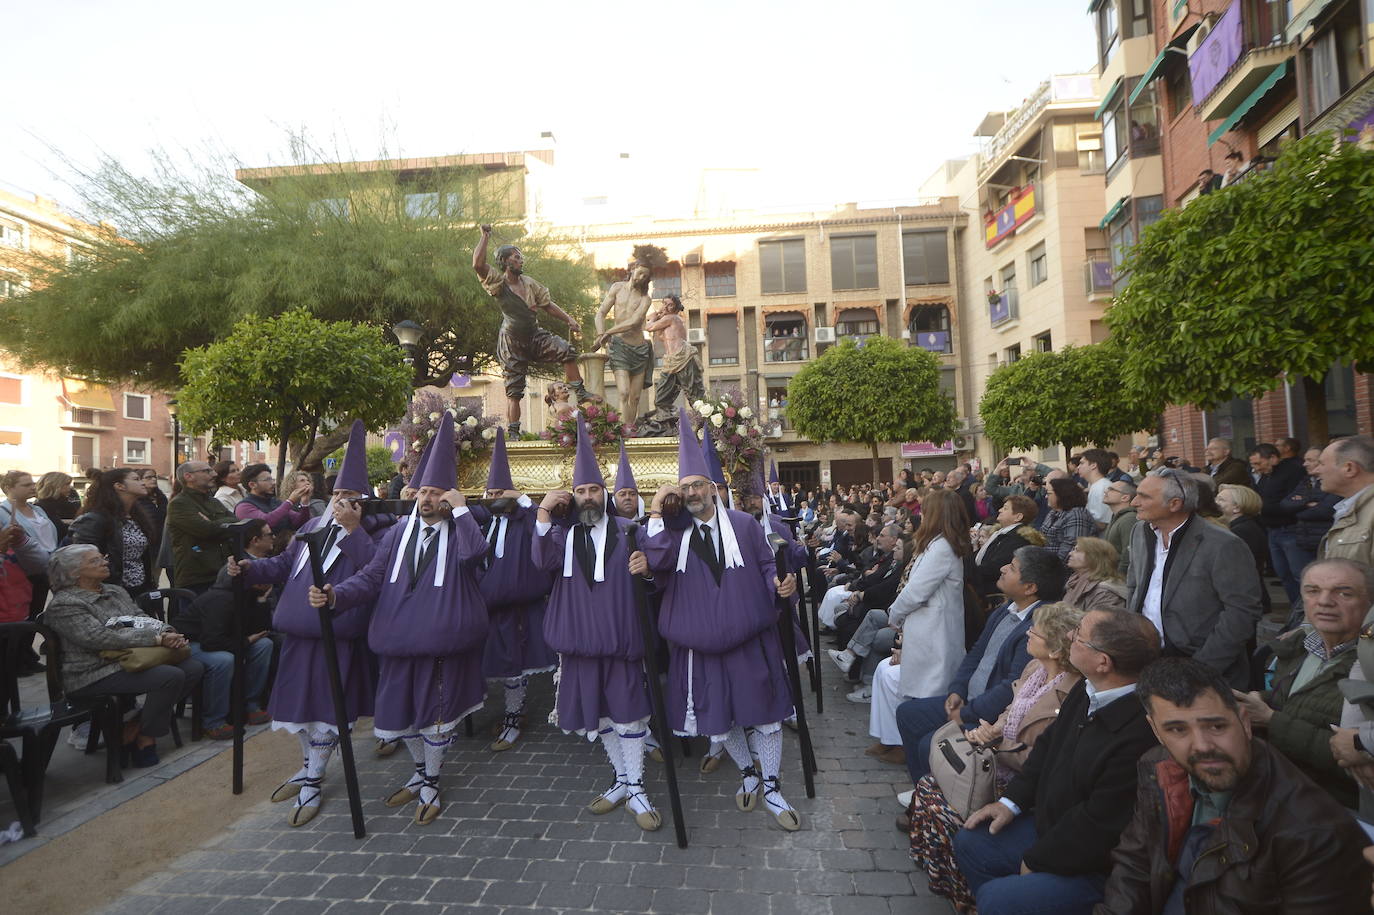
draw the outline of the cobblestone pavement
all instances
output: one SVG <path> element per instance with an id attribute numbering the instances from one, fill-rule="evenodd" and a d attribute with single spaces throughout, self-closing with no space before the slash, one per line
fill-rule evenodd
<path id="1" fill-rule="evenodd" d="M 537 723 L 513 750 L 497 755 L 485 750 L 487 730 L 500 713 L 493 701 L 477 718 L 477 736 L 451 747 L 443 772 L 441 816 L 427 828 L 412 824 L 414 804 L 392 811 L 379 800 L 407 779 L 411 764 L 404 748 L 389 759 L 376 759 L 367 732 L 354 735 L 368 834 L 361 842 L 352 835 L 340 762 L 331 761 L 324 809 L 311 824 L 295 830 L 284 823 L 289 806 L 265 800 L 276 784 L 249 784 L 264 801 L 204 846 L 168 863 L 166 870 L 132 887 L 103 911 L 110 913 L 315 913 L 502 912 L 807 913 L 811 915 L 913 915 L 952 911 L 946 902 L 931 895 L 906 854 L 906 837 L 894 830 L 895 790 L 906 781 L 905 770 L 866 757 L 868 707 L 847 703 L 834 669 L 826 670 L 825 715 L 815 716 L 813 696 L 808 703 L 819 768 L 816 799 L 805 798 L 795 735 L 787 732 L 783 777 L 785 795 L 804 814 L 803 830 L 787 834 L 762 810 L 738 813 L 731 798 L 738 784 L 728 764 L 710 776 L 698 773 L 698 757 L 678 762 L 691 847 L 676 847 L 661 765 L 646 761 L 646 784 L 665 821 L 659 833 L 643 834 L 623 809 L 601 817 L 583 809 L 609 782 L 609 767 L 599 746 L 559 733 L 544 721 L 553 697 L 545 676 L 531 686 L 530 720 Z M 272 733 L 257 740 L 295 740 Z"/>

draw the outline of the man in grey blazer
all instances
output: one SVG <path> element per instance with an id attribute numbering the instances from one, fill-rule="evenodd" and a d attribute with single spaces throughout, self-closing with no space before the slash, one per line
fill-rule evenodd
<path id="1" fill-rule="evenodd" d="M 1251 645 L 1261 613 L 1261 582 L 1247 545 L 1232 533 L 1197 516 L 1197 483 L 1183 471 L 1165 468 L 1150 472 L 1140 483 L 1133 501 L 1139 521 L 1132 532 L 1127 607 L 1148 617 L 1163 635 L 1163 655 L 1192 657 L 1216 669 L 1237 689 L 1248 689 Z"/>

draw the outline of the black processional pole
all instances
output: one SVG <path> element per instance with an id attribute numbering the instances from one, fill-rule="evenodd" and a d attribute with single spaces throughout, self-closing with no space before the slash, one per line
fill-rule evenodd
<path id="1" fill-rule="evenodd" d="M 658 734 L 670 799 L 670 806 L 678 848 L 688 848 L 688 841 L 685 819 L 677 779 L 672 746 L 672 735 L 667 723 L 666 708 L 659 679 L 657 647 L 655 636 L 657 629 L 650 607 L 644 579 L 634 574 L 633 583 L 644 646 L 644 665 L 651 701 L 654 727 Z M 629 556 L 638 551 L 638 524 L 632 524 L 626 529 Z"/>
<path id="2" fill-rule="evenodd" d="M 813 773 L 816 766 L 812 742 L 806 719 L 797 654 L 792 605 L 789 599 L 775 594 L 779 615 L 779 632 L 784 653 L 784 660 L 789 678 L 793 700 L 793 707 L 797 722 L 806 792 L 807 798 L 815 798 L 816 794 Z M 770 533 L 766 536 L 770 545 L 774 549 L 777 578 L 782 581 L 789 572 L 787 557 L 788 542 L 777 533 Z"/>
<path id="3" fill-rule="evenodd" d="M 331 611 L 327 604 L 318 608 L 320 627 L 335 719 L 339 734 L 338 742 L 355 838 L 362 839 L 366 836 L 359 786 L 353 752 L 350 728 L 339 663 Z M 322 591 L 326 588 L 323 551 L 329 525 L 322 525 L 313 532 L 294 535 L 296 539 L 302 541 L 307 549 L 314 586 Z"/>
<path id="4" fill-rule="evenodd" d="M 242 575 L 231 577 L 231 587 L 233 611 L 231 615 L 231 632 L 233 661 L 231 683 L 230 710 L 233 723 L 232 758 L 232 793 L 236 795 L 243 793 L 244 744 L 246 721 L 245 683 L 246 677 L 246 653 L 244 649 L 243 619 L 249 608 L 249 596 Z M 246 558 L 246 545 L 249 529 L 259 529 L 262 522 L 257 519 L 241 520 L 226 526 L 226 534 L 233 539 L 232 555 L 236 562 Z"/>

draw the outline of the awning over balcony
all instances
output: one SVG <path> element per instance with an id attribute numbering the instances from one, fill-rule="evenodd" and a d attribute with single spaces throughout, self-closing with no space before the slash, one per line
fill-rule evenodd
<path id="1" fill-rule="evenodd" d="M 1293 16 L 1285 29 L 1285 39 L 1290 42 L 1296 41 L 1307 28 L 1311 26 L 1322 13 L 1332 4 L 1333 0 L 1311 0 L 1307 6 Z"/>
<path id="2" fill-rule="evenodd" d="M 1101 120 L 1102 116 L 1113 104 L 1118 94 L 1122 90 L 1123 84 L 1123 79 L 1118 77 L 1109 90 L 1104 95 L 1103 100 L 1094 113 L 1094 120 Z"/>
<path id="3" fill-rule="evenodd" d="M 1175 37 L 1163 48 L 1138 81 L 1128 100 L 1128 104 L 1133 105 L 1149 84 L 1163 76 L 1169 62 L 1168 57 L 1171 53 L 1180 58 L 1178 62 L 1186 64 L 1186 55 L 1184 49 L 1188 41 L 1199 26 L 1194 24 Z"/>
<path id="4" fill-rule="evenodd" d="M 1099 224 L 1099 228 L 1105 230 L 1108 225 L 1114 220 L 1124 207 L 1130 200 L 1130 196 L 1122 196 L 1116 203 L 1107 213 L 1102 219 Z"/>
<path id="5" fill-rule="evenodd" d="M 64 377 L 63 382 L 64 397 L 73 408 L 111 411 L 115 409 L 112 392 L 105 386 L 88 382 L 84 380 Z"/>
<path id="6" fill-rule="evenodd" d="M 1228 132 L 1287 74 L 1291 61 L 1285 61 L 1267 76 L 1263 80 L 1208 137 L 1209 146 L 1215 144 L 1221 136 Z"/>

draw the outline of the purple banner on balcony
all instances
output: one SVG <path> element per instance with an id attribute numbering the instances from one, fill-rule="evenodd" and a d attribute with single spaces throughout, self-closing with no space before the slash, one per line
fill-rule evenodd
<path id="1" fill-rule="evenodd" d="M 1107 260 L 1094 260 L 1092 264 L 1092 273 L 1093 289 L 1111 289 L 1113 280 L 1113 272 L 1111 263 Z"/>
<path id="2" fill-rule="evenodd" d="M 1196 51 L 1188 58 L 1192 88 L 1193 105 L 1200 105 L 1220 83 L 1240 56 L 1242 49 L 1242 35 L 1241 0 L 1233 0 L 1229 8 L 1216 23 Z"/>
<path id="3" fill-rule="evenodd" d="M 991 324 L 995 326 L 1005 322 L 1011 318 L 1010 305 L 1008 295 L 1002 294 L 994 302 L 990 297 L 989 302 L 989 319 Z"/>
<path id="4" fill-rule="evenodd" d="M 916 337 L 916 346 L 931 352 L 943 354 L 949 352 L 950 332 L 917 332 Z"/>

